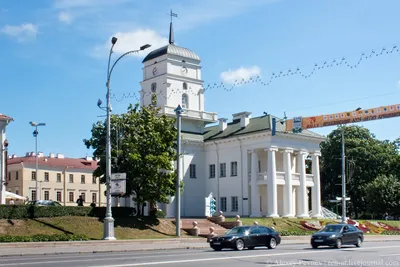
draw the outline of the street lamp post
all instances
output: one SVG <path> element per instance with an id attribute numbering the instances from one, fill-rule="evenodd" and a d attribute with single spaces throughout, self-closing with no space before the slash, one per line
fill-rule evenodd
<path id="1" fill-rule="evenodd" d="M 38 200 L 38 162 L 38 130 L 37 130 L 39 126 L 46 126 L 46 124 L 44 123 L 40 123 L 32 122 L 33 121 L 29 122 L 32 127 L 35 127 L 35 129 L 33 133 L 33 135 L 35 138 L 35 148 L 36 164 L 35 181 L 35 192 L 36 192 L 35 196 L 35 200 Z"/>
<path id="2" fill-rule="evenodd" d="M 180 238 L 180 186 L 181 174 L 180 170 L 181 138 L 181 115 L 184 111 L 180 105 L 178 105 L 178 107 L 173 111 L 176 113 L 177 119 L 177 170 L 176 191 L 176 195 L 175 199 L 176 203 L 175 219 L 176 223 L 176 236 Z"/>
<path id="3" fill-rule="evenodd" d="M 107 195 L 106 200 L 106 214 L 104 220 L 104 231 L 103 240 L 116 240 L 114 233 L 114 220 L 112 216 L 111 205 L 111 194 L 110 190 L 111 184 L 110 182 L 111 178 L 111 142 L 110 137 L 111 133 L 111 129 L 110 127 L 111 123 L 110 112 L 111 114 L 110 91 L 110 80 L 112 72 L 115 66 L 120 59 L 129 54 L 138 52 L 146 49 L 152 46 L 148 44 L 141 46 L 139 50 L 135 50 L 129 51 L 121 55 L 113 64 L 111 68 L 110 67 L 111 56 L 113 52 L 113 48 L 117 41 L 117 37 L 112 37 L 111 41 L 112 45 L 109 52 L 108 66 L 106 88 L 107 86 L 107 93 L 106 97 L 107 101 L 106 113 L 107 111 L 106 128 L 106 184 L 106 191 Z M 102 101 L 98 101 L 98 106 L 100 107 Z"/>

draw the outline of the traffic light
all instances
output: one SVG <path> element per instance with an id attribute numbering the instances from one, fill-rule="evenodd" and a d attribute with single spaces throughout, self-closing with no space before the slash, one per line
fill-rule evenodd
<path id="1" fill-rule="evenodd" d="M 210 203 L 210 211 L 211 217 L 216 211 L 216 202 L 215 198 L 211 198 Z"/>

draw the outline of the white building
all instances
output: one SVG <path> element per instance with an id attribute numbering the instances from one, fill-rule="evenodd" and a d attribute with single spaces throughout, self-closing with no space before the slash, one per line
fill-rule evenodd
<path id="1" fill-rule="evenodd" d="M 217 210 L 222 210 L 227 217 L 236 215 L 258 217 L 264 216 L 273 217 L 309 217 L 309 198 L 308 193 L 311 188 L 312 217 L 321 217 L 320 177 L 319 172 L 319 144 L 324 141 L 324 137 L 307 130 L 298 135 L 285 131 L 284 125 L 278 122 L 276 136 L 271 136 L 272 115 L 267 115 L 251 118 L 251 112 L 238 112 L 230 118 L 217 119 L 217 113 L 205 111 L 204 104 L 204 93 L 199 56 L 192 51 L 174 44 L 172 28 L 171 24 L 170 44 L 153 51 L 144 58 L 143 77 L 141 84 L 141 105 L 150 105 L 155 94 L 158 105 L 166 115 L 175 116 L 174 109 L 180 104 L 185 111 L 182 120 L 182 175 L 184 183 L 184 190 L 181 200 L 181 217 L 205 216 L 205 198 L 212 192 L 217 201 Z M 166 213 L 167 217 L 173 217 L 175 204 L 172 196 L 172 203 L 160 206 Z M 306 174 L 306 155 L 312 156 L 312 174 Z M 211 127 L 206 125 L 219 122 L 220 123 Z"/>
<path id="2" fill-rule="evenodd" d="M 0 114 L 0 204 L 5 204 L 6 202 L 5 198 L 6 188 L 6 161 L 7 155 L 6 151 L 8 144 L 6 140 L 6 126 L 13 120 L 12 118 L 2 114 Z"/>

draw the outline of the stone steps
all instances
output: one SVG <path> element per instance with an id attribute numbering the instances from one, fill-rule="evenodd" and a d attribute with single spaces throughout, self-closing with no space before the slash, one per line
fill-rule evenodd
<path id="1" fill-rule="evenodd" d="M 197 222 L 197 226 L 200 230 L 199 235 L 200 236 L 206 237 L 210 232 L 209 228 L 212 227 L 214 228 L 214 232 L 218 235 L 223 235 L 228 229 L 225 228 L 206 219 L 200 219 L 196 218 L 192 219 L 185 219 L 187 218 L 180 220 L 182 221 L 181 228 L 184 230 L 188 230 L 193 228 L 193 222 L 195 221 Z"/>

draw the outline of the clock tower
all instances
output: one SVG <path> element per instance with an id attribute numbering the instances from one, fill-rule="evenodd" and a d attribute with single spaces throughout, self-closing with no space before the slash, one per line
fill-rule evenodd
<path id="1" fill-rule="evenodd" d="M 205 123 L 212 123 L 217 121 L 217 113 L 204 112 L 204 95 L 203 82 L 201 79 L 201 72 L 200 57 L 190 50 L 174 44 L 173 30 L 171 21 L 170 27 L 169 44 L 151 52 L 143 59 L 143 81 L 141 82 L 140 99 L 141 106 L 154 105 L 161 108 L 161 112 L 170 116 L 176 116 L 174 110 L 179 104 L 184 110 L 182 126 L 189 131 L 193 131 L 192 127 L 188 125 L 189 121 L 197 125 L 196 132 L 198 131 L 200 124 L 204 127 Z"/>

